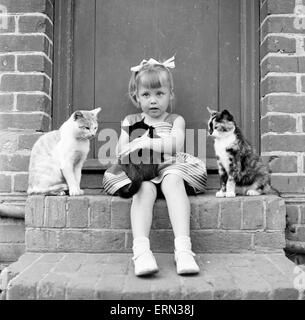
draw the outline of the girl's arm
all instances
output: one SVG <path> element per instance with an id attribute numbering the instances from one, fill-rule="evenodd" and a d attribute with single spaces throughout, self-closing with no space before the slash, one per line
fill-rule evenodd
<path id="1" fill-rule="evenodd" d="M 117 155 L 126 155 L 138 149 L 152 149 L 157 152 L 162 152 L 170 155 L 180 151 L 182 151 L 184 145 L 185 133 L 185 120 L 180 116 L 175 119 L 171 133 L 168 137 L 156 138 L 149 138 L 147 134 L 145 134 L 141 137 L 136 139 L 129 143 L 128 142 L 128 137 L 122 136 L 122 143 Z"/>
<path id="2" fill-rule="evenodd" d="M 182 116 L 178 116 L 174 121 L 171 133 L 168 137 L 160 138 L 156 138 L 150 139 L 150 148 L 157 152 L 162 152 L 166 154 L 170 154 L 170 155 L 183 150 L 184 143 L 185 137 L 185 121 L 183 117 Z"/>

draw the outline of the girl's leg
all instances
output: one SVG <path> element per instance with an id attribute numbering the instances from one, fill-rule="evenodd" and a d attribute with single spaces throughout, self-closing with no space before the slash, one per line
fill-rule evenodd
<path id="1" fill-rule="evenodd" d="M 199 268 L 194 258 L 195 254 L 191 250 L 190 227 L 190 203 L 185 190 L 184 181 L 180 176 L 173 174 L 167 174 L 164 178 L 161 184 L 161 189 L 165 197 L 167 204 L 170 220 L 172 225 L 175 238 L 175 258 L 177 266 L 177 274 L 199 273 Z"/>
<path id="2" fill-rule="evenodd" d="M 134 257 L 133 257 L 135 268 L 135 273 L 137 276 L 146 275 L 154 273 L 158 271 L 158 267 L 155 259 L 150 249 L 149 235 L 152 222 L 153 209 L 154 203 L 156 199 L 157 193 L 156 187 L 153 183 L 148 181 L 144 181 L 141 186 L 138 192 L 133 197 L 131 208 L 131 224 L 133 236 L 133 249 Z"/>

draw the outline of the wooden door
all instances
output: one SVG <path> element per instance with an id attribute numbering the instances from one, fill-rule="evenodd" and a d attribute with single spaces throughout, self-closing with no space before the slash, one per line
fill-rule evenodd
<path id="1" fill-rule="evenodd" d="M 72 112 L 77 109 L 91 109 L 98 106 L 102 106 L 100 129 L 111 128 L 119 133 L 120 121 L 128 114 L 139 112 L 130 102 L 128 96 L 128 83 L 130 75 L 130 67 L 136 65 L 143 59 L 153 58 L 162 60 L 176 55 L 176 67 L 173 71 L 176 101 L 174 111 L 185 118 L 187 129 L 195 129 L 195 156 L 197 152 L 196 146 L 198 130 L 207 128 L 208 113 L 206 105 L 219 110 L 226 108 L 230 110 L 250 141 L 258 150 L 259 116 L 258 74 L 259 66 L 258 47 L 259 0 L 99 0 L 59 0 L 55 6 L 58 24 L 55 31 L 58 35 L 55 45 L 55 72 L 63 72 L 65 62 L 69 61 L 70 86 L 64 85 L 60 75 L 55 82 L 54 115 L 54 125 L 58 126 Z M 97 139 L 93 142 L 87 166 L 99 167 L 97 160 L 98 151 L 103 142 Z M 209 169 L 215 168 L 212 140 L 208 136 L 206 149 Z M 56 65 L 56 52 L 68 52 L 64 59 L 59 57 Z M 70 47 L 64 42 L 70 34 Z M 64 108 L 61 103 L 68 103 L 69 108 Z"/>

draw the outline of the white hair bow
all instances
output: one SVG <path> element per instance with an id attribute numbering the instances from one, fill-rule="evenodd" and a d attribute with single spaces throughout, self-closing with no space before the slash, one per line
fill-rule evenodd
<path id="1" fill-rule="evenodd" d="M 167 68 L 175 68 L 175 61 L 174 63 L 175 56 L 172 57 L 162 63 L 152 58 L 151 57 L 148 61 L 146 60 L 142 60 L 142 62 L 138 65 L 130 68 L 131 71 L 136 72 L 140 71 L 142 67 L 148 64 L 149 65 L 161 65 Z"/>

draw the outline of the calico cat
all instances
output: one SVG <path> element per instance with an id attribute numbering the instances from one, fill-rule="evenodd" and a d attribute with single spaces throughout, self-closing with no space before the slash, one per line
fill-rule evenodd
<path id="1" fill-rule="evenodd" d="M 70 196 L 82 195 L 84 191 L 80 189 L 81 174 L 81 170 L 89 151 L 89 140 L 95 136 L 98 127 L 97 116 L 101 109 L 100 107 L 90 111 L 80 110 L 73 113 L 68 120 L 63 123 L 59 130 L 49 132 L 40 137 L 35 143 L 31 152 L 29 168 L 29 184 L 27 192 L 30 195 L 34 194 L 57 195 L 64 195 L 67 190 Z"/>
<path id="2" fill-rule="evenodd" d="M 220 179 L 221 189 L 216 193 L 216 197 L 235 197 L 237 192 L 243 194 L 254 196 L 269 192 L 272 190 L 279 195 L 279 192 L 270 185 L 270 174 L 271 172 L 258 155 L 254 153 L 251 146 L 235 123 L 233 115 L 227 109 L 220 112 L 212 110 L 208 108 L 210 115 L 208 126 L 209 134 L 215 138 L 214 145 Z M 278 157 L 270 157 L 269 163 L 274 159 Z"/>
<path id="3" fill-rule="evenodd" d="M 163 155 L 155 152 L 150 149 L 148 153 L 144 154 L 141 149 L 134 152 L 136 153 L 132 153 L 126 157 L 119 160 L 119 164 L 123 170 L 132 182 L 129 184 L 124 186 L 118 190 L 118 195 L 124 198 L 128 198 L 132 197 L 136 193 L 137 193 L 141 185 L 142 181 L 148 181 L 152 179 L 157 176 L 158 163 L 163 161 Z M 147 125 L 144 121 L 145 119 L 144 117 L 142 120 L 130 126 L 122 127 L 129 135 L 131 141 L 141 136 L 148 130 L 148 137 L 153 138 L 159 137 L 155 133 L 155 127 Z M 138 158 L 142 161 L 136 164 L 131 161 Z"/>

